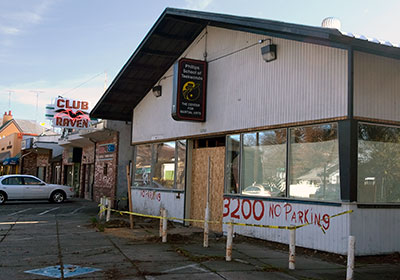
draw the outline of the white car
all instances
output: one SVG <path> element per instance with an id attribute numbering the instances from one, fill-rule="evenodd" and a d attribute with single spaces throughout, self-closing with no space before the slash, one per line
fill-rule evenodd
<path id="1" fill-rule="evenodd" d="M 5 203 L 5 201 L 10 200 L 24 200 L 47 199 L 52 202 L 56 203 L 60 203 L 69 198 L 72 198 L 74 195 L 74 189 L 68 186 L 52 184 L 48 184 L 38 178 L 34 176 L 28 175 L 5 175 L 0 177 L 0 205 Z"/>

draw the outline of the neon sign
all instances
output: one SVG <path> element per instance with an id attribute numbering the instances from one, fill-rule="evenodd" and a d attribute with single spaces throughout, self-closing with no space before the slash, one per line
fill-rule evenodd
<path id="1" fill-rule="evenodd" d="M 88 129 L 91 120 L 89 116 L 89 104 L 87 101 L 83 101 L 67 99 L 62 97 L 58 97 L 53 105 L 46 106 L 47 111 L 45 116 L 51 119 L 54 127 L 66 128 L 77 129 Z"/>

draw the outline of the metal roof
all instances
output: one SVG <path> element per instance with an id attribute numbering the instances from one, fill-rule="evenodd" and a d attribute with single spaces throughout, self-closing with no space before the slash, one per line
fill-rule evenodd
<path id="1" fill-rule="evenodd" d="M 167 8 L 161 15 L 95 106 L 91 112 L 90 117 L 126 121 L 131 121 L 133 109 L 158 81 L 202 31 L 207 25 L 212 26 L 289 39 L 347 49 L 352 49 L 400 59 L 400 48 L 393 44 L 383 43 L 379 41 L 370 41 L 353 35 L 349 33 L 343 33 L 336 29 L 332 29 L 294 24 L 262 19 L 204 12 Z"/>

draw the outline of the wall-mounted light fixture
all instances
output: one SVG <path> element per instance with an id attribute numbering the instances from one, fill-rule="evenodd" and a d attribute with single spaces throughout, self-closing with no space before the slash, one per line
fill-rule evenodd
<path id="1" fill-rule="evenodd" d="M 158 86 L 155 86 L 152 88 L 153 94 L 155 97 L 160 97 L 162 94 L 162 86 L 160 85 L 156 85 Z"/>
<path id="2" fill-rule="evenodd" d="M 266 62 L 270 62 L 277 59 L 277 46 L 274 44 L 272 44 L 272 40 L 270 39 L 263 39 L 259 41 L 260 44 L 266 41 L 270 41 L 269 42 L 266 46 L 261 47 L 261 53 L 264 61 Z"/>

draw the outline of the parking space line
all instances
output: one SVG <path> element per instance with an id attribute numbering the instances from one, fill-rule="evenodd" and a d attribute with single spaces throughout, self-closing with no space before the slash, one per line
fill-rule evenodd
<path id="1" fill-rule="evenodd" d="M 211 272 L 207 270 L 200 267 L 199 268 L 199 264 L 190 264 L 192 265 L 181 266 L 183 267 L 178 267 L 162 271 L 162 273 L 167 273 L 175 271 L 182 270 L 187 268 L 191 268 L 199 270 L 203 272 Z"/>
<path id="2" fill-rule="evenodd" d="M 76 213 L 80 210 L 84 208 L 85 208 L 85 206 L 81 206 L 83 207 L 80 207 L 71 212 L 71 214 L 75 214 Z"/>
<path id="3" fill-rule="evenodd" d="M 57 207 L 50 209 L 42 212 L 37 215 L 40 216 L 48 213 L 55 210 L 59 209 L 61 207 Z"/>
<path id="4" fill-rule="evenodd" d="M 17 212 L 12 213 L 7 216 L 11 216 L 16 215 L 30 210 L 33 208 L 29 208 L 27 209 L 21 210 Z"/>

